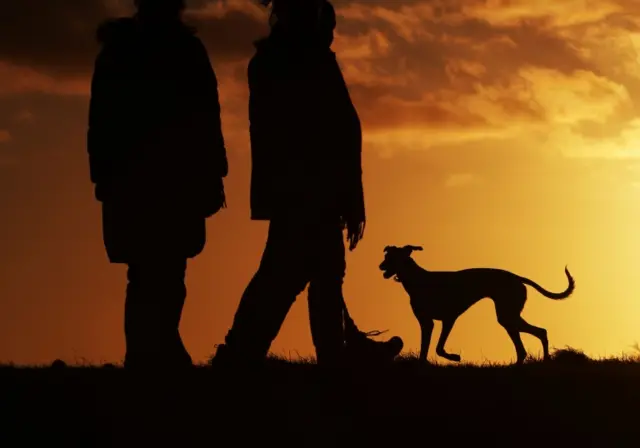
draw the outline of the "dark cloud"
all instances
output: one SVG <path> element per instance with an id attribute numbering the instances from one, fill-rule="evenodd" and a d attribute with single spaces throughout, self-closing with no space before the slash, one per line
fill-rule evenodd
<path id="1" fill-rule="evenodd" d="M 531 67 L 552 69 L 567 75 L 582 70 L 599 74 L 598 67 L 589 60 L 576 42 L 550 24 L 550 18 L 533 17 L 515 21 L 489 21 L 468 8 L 486 5 L 485 0 L 399 0 L 380 2 L 365 0 L 334 0 L 339 16 L 338 56 L 344 69 L 355 102 L 366 126 L 370 128 L 470 126 L 482 126 L 490 121 L 480 112 L 467 110 L 462 102 L 453 108 L 458 98 L 474 94 L 484 88 L 508 93 L 520 71 Z M 0 8 L 0 61 L 29 67 L 54 79 L 41 90 L 60 95 L 75 89 L 84 92 L 85 86 L 53 89 L 66 77 L 88 78 L 97 49 L 94 34 L 98 23 L 117 12 L 100 0 L 23 0 L 4 3 Z M 236 99 L 224 107 L 227 122 L 240 118 L 245 123 L 246 107 L 246 61 L 253 52 L 253 42 L 267 31 L 266 14 L 260 15 L 254 1 L 194 0 L 189 3 L 188 22 L 195 26 L 208 49 L 221 79 L 221 88 Z M 525 96 L 501 94 L 491 100 L 507 116 L 516 116 L 528 120 L 544 120 L 544 112 Z M 606 20 L 621 22 L 627 30 L 638 26 L 638 21 L 620 14 L 614 14 Z M 363 43 L 370 47 L 368 53 L 348 52 Z M 235 69 L 224 68 L 232 62 Z"/>
<path id="2" fill-rule="evenodd" d="M 116 9 L 99 0 L 21 0 L 5 2 L 0 7 L 0 61 L 18 65 L 25 65 L 54 76 L 75 76 L 89 73 L 98 48 L 95 38 L 96 28 L 102 21 L 116 14 Z M 256 19 L 239 11 L 231 11 L 222 17 L 192 18 L 189 22 L 195 25 L 213 56 L 221 60 L 241 58 L 248 56 L 252 50 L 251 42 L 263 32 L 263 25 Z M 188 3 L 193 7 L 203 7 L 208 2 L 202 1 Z"/>
<path id="3" fill-rule="evenodd" d="M 388 129 L 400 127 L 431 126 L 466 126 L 484 123 L 483 117 L 477 117 L 461 111 L 453 111 L 434 101 L 425 101 L 421 99 L 413 101 L 397 101 L 397 97 L 392 95 L 389 88 L 368 87 L 355 84 L 350 88 L 352 99 L 358 110 L 362 121 L 369 128 L 384 128 Z"/>
<path id="4" fill-rule="evenodd" d="M 507 89 L 521 70 L 531 67 L 551 69 L 567 75 L 583 70 L 599 74 L 598 67 L 585 58 L 575 43 L 550 26 L 547 19 L 535 18 L 497 25 L 471 15 L 464 7 L 484 4 L 479 0 L 452 0 L 445 2 L 437 0 L 409 0 L 375 3 L 363 0 L 336 0 L 340 20 L 338 30 L 345 40 L 355 40 L 374 31 L 384 36 L 388 46 L 387 51 L 375 51 L 367 58 L 366 65 L 357 56 L 351 59 L 338 52 L 343 67 L 356 66 L 357 70 L 346 70 L 353 96 L 367 124 L 374 127 L 412 126 L 473 125 L 484 122 L 484 117 L 476 116 L 464 110 L 452 110 L 441 105 L 449 98 L 437 98 L 440 91 L 453 92 L 456 97 L 475 94 L 479 86 Z M 495 103 L 507 113 L 528 119 L 543 119 L 543 112 L 526 98 L 495 98 Z M 393 103 L 380 102 L 384 98 L 395 98 L 404 100 Z M 470 67 L 475 69 L 465 72 L 465 65 Z M 392 78 L 399 82 L 385 82 Z"/>
<path id="5" fill-rule="evenodd" d="M 342 20 L 340 31 L 348 35 L 356 35 L 374 27 L 380 29 L 391 41 L 393 53 L 387 60 L 380 60 L 380 64 L 391 63 L 398 57 L 405 57 L 410 63 L 410 67 L 421 71 L 430 82 L 438 84 L 446 81 L 444 70 L 447 58 L 467 56 L 474 47 L 504 37 L 515 43 L 514 47 L 503 45 L 493 45 L 484 56 L 490 62 L 498 60 L 507 72 L 510 64 L 516 64 L 525 58 L 534 64 L 569 70 L 582 64 L 573 51 L 562 39 L 546 34 L 533 24 L 507 28 L 496 28 L 485 22 L 471 18 L 453 22 L 446 20 L 447 15 L 461 15 L 462 6 L 477 2 L 452 1 L 448 4 L 434 0 L 416 0 L 387 2 L 375 5 L 377 9 L 401 11 L 403 7 L 421 4 L 434 6 L 432 19 L 421 22 L 422 32 L 431 36 L 430 40 L 422 39 L 409 43 L 398 34 L 398 28 L 377 14 L 368 21 Z M 0 16 L 0 59 L 19 65 L 27 65 L 56 74 L 74 74 L 87 72 L 97 49 L 94 37 L 96 27 L 100 22 L 114 13 L 114 9 L 109 7 L 101 0 L 23 0 L 3 3 Z M 190 16 L 189 21 L 195 25 L 210 51 L 217 59 L 240 59 L 248 57 L 252 51 L 252 42 L 266 31 L 266 24 L 250 14 L 235 8 L 220 16 Z M 335 1 L 338 7 L 357 5 L 374 8 L 370 1 Z M 225 4 L 223 0 L 215 1 L 198 0 L 189 3 L 193 9 L 202 9 L 209 3 Z"/>
<path id="6" fill-rule="evenodd" d="M 96 50 L 94 34 L 97 24 L 109 15 L 109 10 L 101 1 L 95 0 L 21 0 L 4 2 L 0 8 L 0 60 L 18 65 L 26 65 L 52 73 L 65 74 L 75 74 L 88 71 Z"/>
<path id="7" fill-rule="evenodd" d="M 266 23 L 260 22 L 253 17 L 240 11 L 230 11 L 222 18 L 190 18 L 189 22 L 196 27 L 201 38 L 214 59 L 222 61 L 242 60 L 250 57 L 254 50 L 253 42 L 267 32 L 268 28 Z"/>
<path id="8" fill-rule="evenodd" d="M 365 24 L 346 19 L 340 31 L 347 35 L 362 33 L 371 27 L 379 30 L 389 39 L 391 51 L 386 55 L 377 59 L 378 63 L 399 75 L 408 70 L 420 72 L 422 81 L 437 88 L 447 85 L 450 80 L 446 73 L 447 61 L 458 59 L 476 61 L 487 67 L 487 76 L 496 81 L 510 76 L 519 68 L 526 65 L 555 69 L 563 73 L 570 73 L 578 69 L 593 70 L 593 66 L 580 56 L 574 45 L 563 37 L 542 26 L 543 22 L 525 22 L 512 26 L 494 26 L 485 21 L 473 18 L 464 18 L 453 23 L 427 18 L 421 21 L 422 36 L 414 41 L 408 41 L 393 24 L 379 18 L 368 20 Z"/>

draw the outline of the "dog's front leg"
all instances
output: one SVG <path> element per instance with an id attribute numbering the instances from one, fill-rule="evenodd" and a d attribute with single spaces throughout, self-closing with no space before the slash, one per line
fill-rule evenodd
<path id="1" fill-rule="evenodd" d="M 436 354 L 450 361 L 457 362 L 461 361 L 460 355 L 447 353 L 445 349 L 445 345 L 451 331 L 455 322 L 455 318 L 451 319 L 444 319 L 442 322 L 442 328 L 441 332 L 436 348 Z"/>
<path id="2" fill-rule="evenodd" d="M 420 321 L 421 331 L 421 347 L 420 351 L 419 360 L 422 363 L 427 363 L 427 356 L 433 329 L 434 325 L 433 320 L 426 320 Z"/>

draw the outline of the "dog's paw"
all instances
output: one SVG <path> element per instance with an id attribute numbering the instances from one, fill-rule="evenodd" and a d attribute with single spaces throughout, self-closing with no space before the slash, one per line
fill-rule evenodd
<path id="1" fill-rule="evenodd" d="M 461 356 L 457 354 L 452 354 L 444 352 L 439 352 L 438 355 L 439 356 L 449 361 L 456 362 L 460 362 L 461 360 Z"/>

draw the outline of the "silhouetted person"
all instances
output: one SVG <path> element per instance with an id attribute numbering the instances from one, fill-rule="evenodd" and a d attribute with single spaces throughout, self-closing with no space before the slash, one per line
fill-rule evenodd
<path id="1" fill-rule="evenodd" d="M 335 55 L 330 49 L 335 25 L 335 13 L 330 3 L 313 0 L 273 0 L 271 35 L 255 43 L 257 50 L 248 67 L 250 98 L 249 112 L 252 161 L 251 194 L 251 219 L 270 221 L 267 243 L 259 268 L 244 293 L 224 344 L 218 347 L 215 361 L 259 362 L 264 359 L 297 295 L 309 284 L 308 301 L 312 337 L 319 364 L 334 365 L 343 362 L 345 351 L 345 324 L 356 336 L 356 344 L 391 360 L 402 349 L 402 341 L 397 337 L 386 343 L 378 343 L 357 330 L 344 307 L 342 287 L 346 267 L 343 231 L 346 227 L 351 251 L 355 248 L 365 232 L 365 212 L 361 164 L 361 129 L 358 115 L 353 105 Z"/>
<path id="2" fill-rule="evenodd" d="M 181 21 L 184 0 L 136 0 L 137 12 L 134 17 L 110 20 L 100 26 L 97 35 L 102 48 L 96 59 L 89 116 L 88 145 L 91 179 L 95 186 L 96 198 L 102 202 L 103 236 L 108 257 L 112 263 L 128 264 L 128 281 L 125 306 L 126 368 L 163 365 L 171 367 L 192 366 L 192 360 L 182 342 L 178 328 L 186 295 L 185 278 L 187 260 L 198 255 L 205 246 L 205 219 L 225 206 L 223 179 L 228 171 L 226 152 L 222 133 L 217 81 L 205 48 L 195 33 Z"/>

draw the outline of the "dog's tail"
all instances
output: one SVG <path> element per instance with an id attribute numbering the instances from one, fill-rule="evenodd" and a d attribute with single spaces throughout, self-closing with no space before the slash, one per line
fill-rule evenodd
<path id="1" fill-rule="evenodd" d="M 519 277 L 523 283 L 533 287 L 541 294 L 548 298 L 555 300 L 560 300 L 568 298 L 573 292 L 575 288 L 575 282 L 568 269 L 568 267 L 565 267 L 565 273 L 568 279 L 568 286 L 564 292 L 558 293 L 551 292 L 545 289 L 539 285 L 535 282 L 529 279 L 524 277 Z"/>

